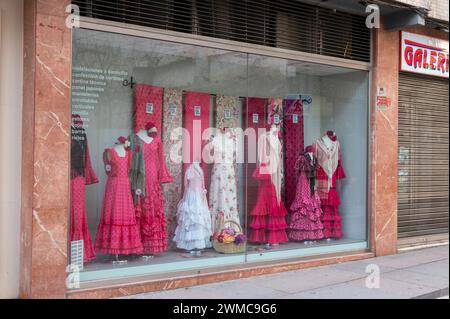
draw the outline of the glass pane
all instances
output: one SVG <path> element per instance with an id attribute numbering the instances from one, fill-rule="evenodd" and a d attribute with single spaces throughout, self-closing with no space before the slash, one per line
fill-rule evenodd
<path id="1" fill-rule="evenodd" d="M 80 250 L 76 244 L 82 239 L 84 246 L 84 269 L 80 276 L 82 280 L 98 279 L 194 269 L 245 262 L 245 245 L 227 246 L 234 254 L 222 254 L 211 248 L 212 225 L 216 219 L 210 217 L 225 207 L 229 211 L 225 215 L 243 225 L 245 219 L 243 214 L 244 196 L 242 180 L 243 167 L 234 163 L 220 165 L 209 162 L 202 152 L 213 141 L 222 142 L 221 136 L 226 136 L 220 131 L 211 131 L 211 137 L 206 136 L 210 127 L 242 127 L 242 103 L 247 91 L 247 54 L 86 30 L 76 30 L 74 34 L 72 111 L 74 118 L 72 151 L 71 226 L 70 239 L 73 244 L 73 259 Z M 217 153 L 228 151 L 220 142 L 214 150 Z M 216 228 L 230 226 L 219 221 Z M 194 161 L 200 162 L 200 166 L 192 165 Z M 177 232 L 177 242 L 173 241 Z"/>
<path id="2" fill-rule="evenodd" d="M 368 72 L 261 56 L 250 55 L 248 68 L 249 100 L 246 114 L 263 117 L 260 123 L 253 125 L 252 116 L 248 117 L 248 126 L 266 127 L 269 136 L 277 137 L 260 140 L 266 144 L 265 156 L 258 155 L 258 164 L 247 163 L 248 224 L 249 244 L 249 261 L 257 261 L 367 248 L 367 208 Z M 270 162 L 280 165 L 271 166 L 271 173 L 260 175 L 261 167 Z M 281 154 L 276 153 L 281 149 Z"/>
<path id="3" fill-rule="evenodd" d="M 70 235 L 71 248 L 70 265 L 81 267 L 81 280 L 85 281 L 174 272 L 195 273 L 211 267 L 220 267 L 250 262 L 288 258 L 367 248 L 367 190 L 368 72 L 156 40 L 76 29 L 73 42 L 71 205 Z"/>

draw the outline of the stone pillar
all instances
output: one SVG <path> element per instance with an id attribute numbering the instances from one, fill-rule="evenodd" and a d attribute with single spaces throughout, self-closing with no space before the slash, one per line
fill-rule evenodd
<path id="1" fill-rule="evenodd" d="M 373 32 L 373 63 L 371 95 L 371 158 L 372 162 L 371 171 L 371 241 L 372 249 L 378 257 L 397 253 L 397 211 L 398 139 L 398 93 L 399 71 L 399 32 L 387 32 L 382 27 Z M 376 99 L 377 91 L 380 87 L 385 89 L 388 97 L 391 101 L 391 105 L 386 108 L 377 108 Z"/>
<path id="2" fill-rule="evenodd" d="M 21 121 L 22 99 L 22 75 L 23 29 L 23 0 L 0 0 L 0 145 L 2 145 L 2 151 L 0 155 L 0 298 L 17 298 L 19 293 L 20 229 L 21 187 Z"/>
<path id="3" fill-rule="evenodd" d="M 69 192 L 69 171 L 71 103 L 70 98 L 71 68 L 71 29 L 67 28 L 65 8 L 70 4 L 70 0 L 24 0 L 24 67 L 23 114 L 22 209 L 21 234 L 21 282 L 20 297 L 25 298 L 64 298 L 66 294 L 65 286 L 68 242 Z"/>

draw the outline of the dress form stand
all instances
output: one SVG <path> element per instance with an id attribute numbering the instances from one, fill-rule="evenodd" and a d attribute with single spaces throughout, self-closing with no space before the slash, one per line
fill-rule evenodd
<path id="1" fill-rule="evenodd" d="M 147 130 L 143 129 L 141 129 L 141 131 L 140 129 L 136 135 L 141 139 L 141 140 L 147 144 L 150 144 L 153 140 L 154 138 L 150 136 L 149 135 Z M 150 254 L 148 255 L 142 255 L 141 258 L 142 260 L 147 262 L 152 261 L 155 257 L 155 255 Z"/>
<path id="2" fill-rule="evenodd" d="M 114 261 L 111 263 L 114 265 L 125 265 L 129 262 L 128 261 L 127 259 L 121 259 L 121 256 L 117 254 L 116 253 Z"/>

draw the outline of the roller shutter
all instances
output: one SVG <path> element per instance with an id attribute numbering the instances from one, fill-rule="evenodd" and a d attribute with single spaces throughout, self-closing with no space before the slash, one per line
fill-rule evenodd
<path id="1" fill-rule="evenodd" d="M 449 232 L 449 83 L 447 79 L 443 79 L 402 73 L 400 77 L 399 90 L 399 125 L 398 208 L 398 228 L 399 238 L 445 233 Z"/>

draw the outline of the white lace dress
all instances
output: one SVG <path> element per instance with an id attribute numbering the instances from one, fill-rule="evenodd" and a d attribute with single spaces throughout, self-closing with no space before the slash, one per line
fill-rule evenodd
<path id="1" fill-rule="evenodd" d="M 212 140 L 211 144 L 214 155 L 214 164 L 211 175 L 210 193 L 209 200 L 212 217 L 212 225 L 213 233 L 217 231 L 221 226 L 221 220 L 232 221 L 240 225 L 240 218 L 238 208 L 237 186 L 236 165 L 236 148 L 237 144 L 235 135 L 230 129 L 225 132 L 219 132 Z"/>
<path id="2" fill-rule="evenodd" d="M 178 248 L 190 251 L 193 250 L 199 250 L 212 247 L 211 239 L 212 235 L 211 217 L 207 200 L 203 172 L 199 165 L 194 163 L 187 170 L 185 174 L 185 189 L 183 199 L 178 203 L 177 216 L 177 226 L 174 239 Z"/>

